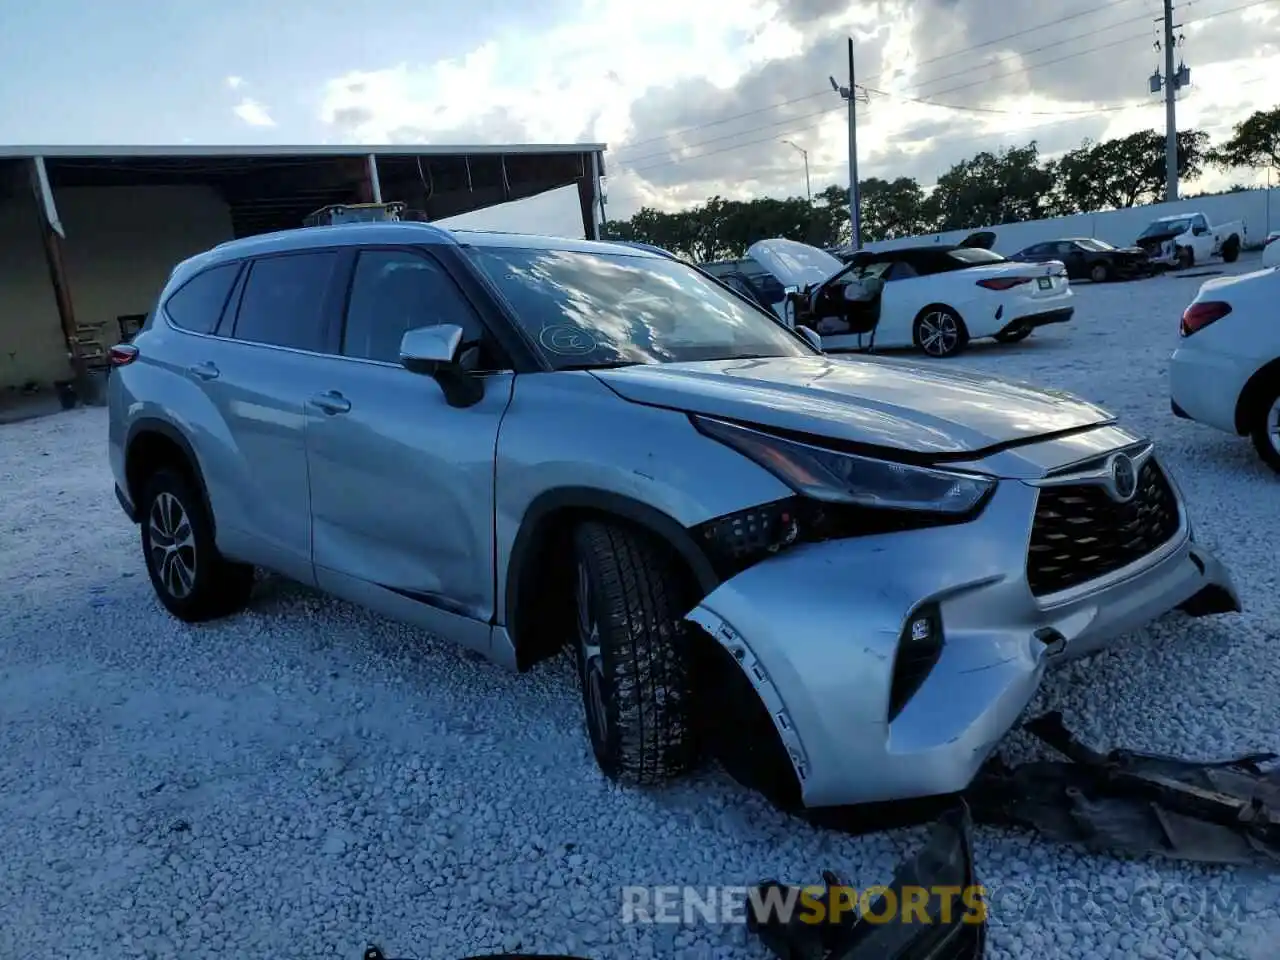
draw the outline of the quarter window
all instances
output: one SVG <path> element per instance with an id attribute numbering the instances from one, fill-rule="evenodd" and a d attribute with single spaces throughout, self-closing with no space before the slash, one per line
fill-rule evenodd
<path id="1" fill-rule="evenodd" d="M 235 339 L 318 352 L 323 350 L 324 328 L 324 304 L 338 255 L 330 250 L 271 257 L 254 262 L 246 282 L 233 333 Z"/>
<path id="2" fill-rule="evenodd" d="M 183 329 L 198 333 L 210 333 L 216 326 L 220 319 L 240 267 L 240 263 L 230 263 L 213 267 L 192 277 L 168 298 L 164 310 L 174 324 Z"/>

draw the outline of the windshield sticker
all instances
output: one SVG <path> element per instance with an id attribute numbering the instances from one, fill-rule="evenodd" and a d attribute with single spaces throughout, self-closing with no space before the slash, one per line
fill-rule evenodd
<path id="1" fill-rule="evenodd" d="M 569 325 L 555 325 L 543 328 L 539 336 L 539 341 L 542 347 L 549 352 L 561 356 L 583 356 L 591 353 L 597 349 L 597 343 L 589 333 L 575 326 Z"/>

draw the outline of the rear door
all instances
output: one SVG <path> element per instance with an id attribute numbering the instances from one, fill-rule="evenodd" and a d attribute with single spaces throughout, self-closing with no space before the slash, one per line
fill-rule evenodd
<path id="1" fill-rule="evenodd" d="M 403 247 L 362 248 L 355 257 L 339 334 L 308 399 L 306 440 L 310 470 L 310 496 L 316 576 L 320 587 L 452 635 L 459 642 L 488 651 L 488 622 L 494 611 L 494 457 L 499 427 L 513 391 L 514 373 L 486 331 L 475 303 L 442 259 L 426 249 Z M 410 372 L 399 364 L 399 345 L 405 330 L 445 323 L 463 326 L 465 343 L 477 344 L 473 371 L 485 381 L 484 397 L 472 407 L 452 408 L 434 378 Z"/>
<path id="2" fill-rule="evenodd" d="M 228 507 L 217 514 L 219 542 L 229 539 L 230 552 L 308 584 L 314 582 L 311 563 L 311 525 L 305 437 L 305 398 L 319 389 L 318 355 L 334 317 L 340 293 L 336 284 L 340 250 L 315 250 L 257 258 L 247 265 L 219 331 L 194 369 L 220 413 L 221 436 L 200 439 L 203 448 L 216 445 L 219 453 L 204 465 Z"/>

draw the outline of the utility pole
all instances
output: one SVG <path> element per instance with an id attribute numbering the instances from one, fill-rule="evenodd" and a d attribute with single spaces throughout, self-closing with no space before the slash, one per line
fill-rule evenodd
<path id="1" fill-rule="evenodd" d="M 851 234 L 851 247 L 854 251 L 861 249 L 860 202 L 858 179 L 858 159 L 856 129 L 857 124 L 856 105 L 859 99 L 867 103 L 867 96 L 858 94 L 855 82 L 854 42 L 851 36 L 848 40 L 848 86 L 844 87 L 838 84 L 834 77 L 829 78 L 833 89 L 847 102 L 848 111 L 849 159 L 850 180 L 849 187 L 849 203 Z"/>
<path id="2" fill-rule="evenodd" d="M 1173 0 L 1163 0 L 1163 16 L 1156 19 L 1163 27 L 1164 72 L 1162 77 L 1158 69 L 1150 79 L 1150 90 L 1157 93 L 1163 88 L 1166 112 L 1166 202 L 1177 201 L 1179 194 L 1176 105 L 1176 92 L 1190 83 L 1190 70 L 1183 64 L 1174 69 L 1175 32 L 1181 25 L 1173 23 Z"/>
<path id="3" fill-rule="evenodd" d="M 809 204 L 812 205 L 812 198 L 808 154 L 807 150 L 790 140 L 784 139 L 782 142 L 787 145 L 791 146 L 799 152 L 803 158 L 805 172 L 806 192 L 806 196 Z"/>

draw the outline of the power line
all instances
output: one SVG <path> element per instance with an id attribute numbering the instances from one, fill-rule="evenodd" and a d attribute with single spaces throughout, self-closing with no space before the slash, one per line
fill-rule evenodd
<path id="1" fill-rule="evenodd" d="M 633 174 L 675 163 L 686 162 L 773 141 L 779 135 L 795 135 L 820 128 L 821 122 L 802 127 L 779 131 L 771 136 L 740 142 L 690 156 L 670 158 L 670 150 L 657 151 L 637 157 L 619 158 L 617 162 L 630 167 Z M 1129 103 L 1071 111 L 1006 111 L 981 106 L 965 107 L 873 89 L 875 93 L 938 108 L 1002 115 L 1051 116 L 1077 116 L 1139 108 L 1149 104 L 1143 103 Z M 826 109 L 723 135 L 688 145 L 683 149 L 694 149 L 774 127 L 789 126 L 800 121 L 827 117 L 845 109 L 842 103 Z M 1019 64 L 1017 70 L 1026 73 L 1075 58 L 1148 38 L 1144 34 L 1128 36 L 1031 65 Z M 1243 4 L 1186 21 L 1186 25 L 1206 21 L 1259 6 L 1273 0 L 1253 0 Z M 939 96 L 987 83 L 996 78 L 988 77 L 939 91 Z M 1027 52 L 1033 53 L 1101 32 L 1094 31 L 1089 34 L 1083 34 Z M 801 97 L 787 102 L 799 102 L 810 97 Z M 667 158 L 651 165 L 644 162 Z M 1009 75 L 1009 70 L 999 76 Z"/>
<path id="2" fill-rule="evenodd" d="M 645 144 L 666 140 L 740 119 L 771 112 L 786 106 L 831 95 L 829 88 L 818 91 L 705 123 L 693 125 L 653 137 L 631 142 L 618 152 L 624 152 Z M 1132 0 L 1110 0 L 1102 5 L 989 40 L 920 61 L 917 67 L 945 60 L 1055 26 L 1068 21 L 1096 14 Z M 1080 36 L 1058 41 L 1064 44 Z M 873 75 L 872 80 L 880 79 L 883 74 Z M 1146 14 L 1136 19 L 1147 19 Z M 956 74 L 947 74 L 944 79 Z M 1130 20 L 1121 23 L 1134 22 Z"/>
<path id="3" fill-rule="evenodd" d="M 1008 116 L 1079 116 L 1132 109 L 1146 105 L 1148 101 L 1138 101 L 1079 110 L 1063 111 L 1038 111 L 1008 110 L 979 106 L 967 106 L 943 103 L 928 99 L 919 98 L 885 91 L 870 87 L 863 87 L 867 92 L 892 99 L 956 111 Z"/>
<path id="4" fill-rule="evenodd" d="M 737 149 L 776 142 L 776 138 L 771 136 L 724 147 L 692 157 L 684 158 L 649 164 L 639 168 L 626 168 L 629 174 L 640 174 L 665 167 L 698 160 Z M 1029 128 L 993 134 L 989 133 L 947 140 L 947 145 L 956 145 L 968 143 L 989 142 L 994 139 L 1023 135 L 1035 139 L 1035 131 L 1057 125 L 1052 122 Z M 1245 86 L 1274 80 L 1274 74 L 1265 73 L 1258 76 L 1236 82 L 1237 87 Z M 816 123 L 791 132 L 797 134 L 820 128 L 822 124 Z M 1160 105 L 1156 100 L 1139 104 L 1135 109 L 1152 107 Z M 640 192 L 622 190 L 621 195 L 641 199 Z M 616 195 L 615 189 L 611 188 L 610 194 Z M 843 103 L 839 109 L 843 109 Z"/>

